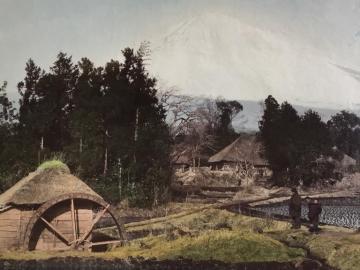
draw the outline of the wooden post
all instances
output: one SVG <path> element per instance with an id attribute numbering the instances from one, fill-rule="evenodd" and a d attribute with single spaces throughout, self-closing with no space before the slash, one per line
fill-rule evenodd
<path id="1" fill-rule="evenodd" d="M 73 241 L 76 241 L 77 237 L 76 230 L 75 213 L 74 204 L 74 199 L 71 199 L 71 213 L 72 219 L 73 235 Z"/>

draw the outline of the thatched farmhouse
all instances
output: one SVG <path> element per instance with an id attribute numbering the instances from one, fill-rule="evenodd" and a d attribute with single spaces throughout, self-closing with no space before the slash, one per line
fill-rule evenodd
<path id="1" fill-rule="evenodd" d="M 328 163 L 328 164 L 332 164 L 334 167 L 335 171 L 340 172 L 351 172 L 352 169 L 357 165 L 357 161 L 348 155 L 344 153 L 340 153 L 338 158 L 334 158 L 330 156 L 321 156 L 317 159 L 315 160 L 314 164 L 317 166 Z"/>
<path id="2" fill-rule="evenodd" d="M 178 170 L 183 171 L 188 168 L 192 166 L 192 163 L 191 152 L 189 149 L 185 149 L 185 150 L 174 152 L 172 155 L 172 165 L 174 169 Z"/>
<path id="3" fill-rule="evenodd" d="M 89 249 L 97 245 L 104 245 L 120 241 L 121 235 L 120 226 L 108 204 L 87 185 L 78 178 L 71 174 L 67 166 L 61 163 L 49 167 L 43 166 L 18 182 L 8 190 L 0 195 L 0 250 L 16 249 L 37 250 L 61 250 L 73 248 L 82 249 Z M 92 241 L 92 234 L 96 223 L 105 216 L 112 217 L 119 233 L 119 240 L 96 242 Z"/>
<path id="4" fill-rule="evenodd" d="M 267 176 L 271 173 L 269 169 L 269 165 L 267 160 L 263 158 L 263 146 L 261 142 L 255 136 L 247 135 L 243 135 L 238 138 L 232 143 L 214 155 L 210 157 L 208 161 L 211 165 L 212 169 L 225 169 L 230 168 L 237 169 L 245 167 L 250 166 L 256 169 L 258 174 L 262 176 Z"/>

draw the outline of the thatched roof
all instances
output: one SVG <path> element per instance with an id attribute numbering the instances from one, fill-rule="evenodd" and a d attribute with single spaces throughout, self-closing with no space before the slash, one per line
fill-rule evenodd
<path id="1" fill-rule="evenodd" d="M 192 164 L 191 151 L 188 149 L 186 149 L 180 152 L 177 152 L 173 153 L 172 163 L 174 164 L 181 165 L 190 165 Z"/>
<path id="2" fill-rule="evenodd" d="M 339 169 L 346 169 L 350 167 L 351 166 L 355 166 L 357 163 L 355 159 L 344 153 L 342 153 L 342 158 L 338 159 L 328 156 L 323 156 L 323 155 L 316 159 L 315 162 L 319 164 L 324 163 L 329 163 L 334 164 L 335 167 Z"/>
<path id="3" fill-rule="evenodd" d="M 263 146 L 261 142 L 257 140 L 256 136 L 250 136 L 242 135 L 232 143 L 213 156 L 209 158 L 209 163 L 228 162 L 248 162 L 254 165 L 261 166 L 268 166 L 268 161 L 262 158 Z"/>
<path id="4" fill-rule="evenodd" d="M 356 161 L 356 160 L 349 156 L 350 155 L 345 154 L 344 155 L 340 162 L 341 166 L 344 168 L 352 166 L 355 166 L 357 162 Z"/>
<path id="5" fill-rule="evenodd" d="M 94 192 L 91 188 L 78 178 L 70 173 L 70 171 L 66 165 L 63 167 L 57 167 L 41 169 L 41 168 L 36 171 L 31 173 L 2 194 L 0 196 L 0 205 L 4 206 L 9 205 L 26 205 L 41 204 L 55 197 L 71 193 L 84 193 L 94 195 L 100 197 L 97 193 Z"/>

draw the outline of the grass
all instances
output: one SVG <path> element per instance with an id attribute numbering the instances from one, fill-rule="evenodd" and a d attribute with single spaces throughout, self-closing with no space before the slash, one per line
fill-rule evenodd
<path id="1" fill-rule="evenodd" d="M 360 261 L 360 235 L 350 230 L 327 226 L 323 228 L 323 232 L 317 235 L 310 234 L 305 229 L 294 231 L 288 230 L 271 232 L 271 237 L 292 246 L 302 247 L 310 251 L 312 255 L 323 259 L 332 267 L 343 270 L 355 270 L 359 269 Z"/>
<path id="2" fill-rule="evenodd" d="M 274 230 L 279 229 L 284 229 L 289 227 L 288 223 L 240 215 L 229 212 L 225 210 L 214 209 L 206 207 L 208 208 L 199 209 L 186 213 L 186 215 L 182 213 L 171 215 L 167 217 L 154 219 L 148 221 L 126 224 L 127 231 L 129 231 L 159 229 L 164 229 L 166 225 L 171 224 L 175 226 L 180 226 L 188 228 L 190 230 L 194 230 L 211 229 L 218 226 L 220 224 L 233 228 L 240 227 L 247 228 L 257 226 L 262 227 L 262 229 L 270 229 Z"/>
<path id="3" fill-rule="evenodd" d="M 196 260 L 218 260 L 226 262 L 245 262 L 270 261 L 287 262 L 301 259 L 305 255 L 303 250 L 298 248 L 290 248 L 279 242 L 267 236 L 255 233 L 238 230 L 233 231 L 223 230 L 218 230 L 214 231 L 206 231 L 195 237 L 189 236 L 180 237 L 169 241 L 165 235 L 156 237 L 152 236 L 137 240 L 131 242 L 127 245 L 105 253 L 96 253 L 72 251 L 60 252 L 45 252 L 41 251 L 31 252 L 5 252 L 0 255 L 0 259 L 31 260 L 42 260 L 57 257 L 97 257 L 110 260 L 115 258 L 126 259 L 130 257 L 156 258 L 160 260 L 185 258 Z"/>
<path id="4" fill-rule="evenodd" d="M 50 160 L 46 161 L 39 165 L 37 169 L 42 171 L 43 170 L 49 169 L 60 168 L 68 169 L 67 165 L 60 160 L 58 159 L 52 159 L 54 160 Z"/>
<path id="5" fill-rule="evenodd" d="M 304 257 L 304 251 L 301 249 L 287 247 L 278 241 L 264 235 L 238 230 L 233 231 L 225 230 L 206 231 L 195 237 L 189 236 L 180 237 L 174 240 L 169 240 L 164 236 L 156 237 L 152 236 L 139 240 L 134 241 L 127 246 L 119 248 L 106 254 L 107 257 L 126 258 L 129 256 L 140 256 L 146 258 L 150 258 L 155 257 L 161 260 L 170 259 L 178 259 L 183 258 L 197 260 L 208 260 L 212 259 L 227 262 L 245 262 L 268 261 L 277 261 L 281 262 L 290 261 Z"/>
<path id="6" fill-rule="evenodd" d="M 234 214 L 224 210 L 206 208 L 186 215 L 181 213 L 164 218 L 141 222 L 127 225 L 127 231 L 156 230 L 164 230 L 164 234 L 174 232 L 176 240 L 166 241 L 166 236 L 150 237 L 131 242 L 130 246 L 118 249 L 111 256 L 152 256 L 158 256 L 163 259 L 180 257 L 196 259 L 205 259 L 214 258 L 226 261 L 247 261 L 251 260 L 258 261 L 273 260 L 278 261 L 291 260 L 305 255 L 304 250 L 310 251 L 312 255 L 325 260 L 331 266 L 343 270 L 358 270 L 360 263 L 360 235 L 348 229 L 329 226 L 322 226 L 323 232 L 317 235 L 310 234 L 304 226 L 299 230 L 291 230 L 289 223 Z M 175 233 L 179 230 L 186 233 L 184 237 Z M 228 227 L 229 231 L 218 230 L 217 228 Z M 206 244 L 210 242 L 210 249 Z M 295 249 L 285 247 L 289 246 Z"/>
<path id="7" fill-rule="evenodd" d="M 129 224 L 125 227 L 128 232 L 160 230 L 161 235 L 157 236 L 152 235 L 131 241 L 125 246 L 103 253 L 75 252 L 71 251 L 63 252 L 6 252 L 1 254 L 0 258 L 25 260 L 72 256 L 87 257 L 98 257 L 107 259 L 135 257 L 140 256 L 145 258 L 172 259 L 186 258 L 196 260 L 206 260 L 213 259 L 228 262 L 243 262 L 276 261 L 280 262 L 293 261 L 298 261 L 306 257 L 306 250 L 310 251 L 312 255 L 326 260 L 329 265 L 341 270 L 358 270 L 360 263 L 360 235 L 351 230 L 328 226 L 324 226 L 322 232 L 317 235 L 310 234 L 304 226 L 298 230 L 291 230 L 289 223 L 239 215 L 223 210 L 205 207 L 160 218 L 156 218 L 148 221 Z"/>

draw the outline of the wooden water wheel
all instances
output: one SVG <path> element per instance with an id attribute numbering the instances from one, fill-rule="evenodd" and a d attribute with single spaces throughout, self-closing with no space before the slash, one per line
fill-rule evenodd
<path id="1" fill-rule="evenodd" d="M 102 246 L 121 243 L 125 240 L 124 231 L 118 220 L 115 216 L 111 206 L 99 197 L 92 195 L 80 193 L 73 193 L 60 196 L 46 202 L 39 207 L 30 219 L 25 232 L 23 240 L 23 246 L 25 250 L 59 250 L 74 249 L 87 250 Z M 111 226 L 112 235 L 104 234 L 102 238 L 94 237 L 94 233 L 100 220 L 107 220 L 107 226 Z"/>

